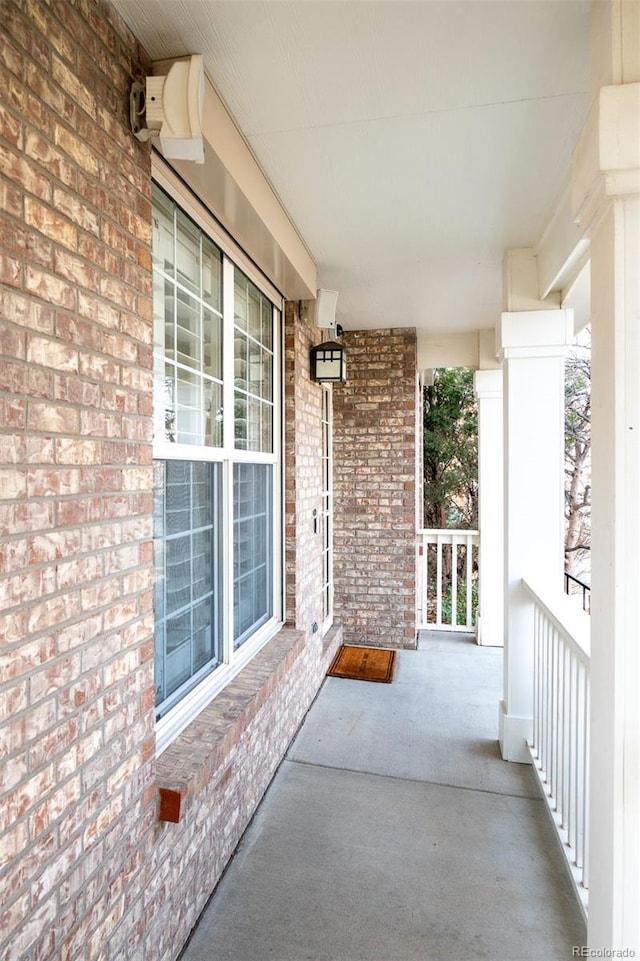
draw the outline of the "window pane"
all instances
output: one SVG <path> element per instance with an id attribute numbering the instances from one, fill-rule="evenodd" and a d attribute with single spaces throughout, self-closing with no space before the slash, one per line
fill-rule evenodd
<path id="1" fill-rule="evenodd" d="M 221 550 L 221 464 L 208 462 L 166 461 L 155 463 L 154 520 L 155 552 L 156 683 L 157 703 L 162 714 L 170 707 L 177 692 L 181 696 L 206 673 L 222 663 L 221 616 L 222 607 Z"/>
<path id="2" fill-rule="evenodd" d="M 249 399 L 247 407 L 247 450 L 260 451 L 262 438 L 261 433 L 261 411 L 262 405 L 259 400 Z"/>
<path id="3" fill-rule="evenodd" d="M 175 204 L 154 184 L 152 189 L 153 205 L 153 265 L 168 274 L 173 275 L 174 267 L 174 214 Z"/>
<path id="4" fill-rule="evenodd" d="M 246 336 L 236 330 L 234 341 L 234 384 L 236 389 L 246 391 L 248 379 L 248 362 L 247 341 Z"/>
<path id="5" fill-rule="evenodd" d="M 272 410 L 271 405 L 273 398 L 273 307 L 260 291 L 240 271 L 235 270 L 235 290 L 234 375 L 235 403 L 234 408 L 235 424 L 234 435 L 236 448 L 265 452 L 273 452 Z"/>
<path id="6" fill-rule="evenodd" d="M 178 615 L 167 619 L 166 624 L 166 696 L 170 695 L 189 679 L 191 671 L 191 642 L 190 633 L 191 623 L 189 610 Z"/>
<path id="7" fill-rule="evenodd" d="M 153 391 L 154 413 L 154 440 L 159 441 L 167 441 L 174 442 L 176 438 L 175 395 L 175 368 L 169 364 L 165 365 L 157 354 L 154 358 L 154 386 Z"/>
<path id="8" fill-rule="evenodd" d="M 201 386 L 201 378 L 196 374 L 178 368 L 177 375 L 177 438 L 178 442 L 197 445 L 202 443 L 203 427 L 203 416 Z"/>
<path id="9" fill-rule="evenodd" d="M 246 449 L 247 445 L 247 397 L 237 393 L 234 404 L 234 416 L 235 420 L 234 429 L 235 445 L 236 449 Z"/>
<path id="10" fill-rule="evenodd" d="M 247 327 L 248 309 L 248 279 L 240 272 L 235 270 L 234 295 L 234 320 L 235 324 L 238 329 L 246 332 Z"/>
<path id="11" fill-rule="evenodd" d="M 262 334 L 260 339 L 264 346 L 271 350 L 272 348 L 273 326 L 273 308 L 270 302 L 265 298 L 262 299 Z"/>
<path id="12" fill-rule="evenodd" d="M 221 386 L 213 382 L 208 381 L 204 381 L 205 430 L 204 444 L 208 446 L 219 447 L 223 445 L 223 421 L 222 390 Z"/>
<path id="13" fill-rule="evenodd" d="M 259 449 L 263 451 L 273 451 L 273 410 L 271 406 L 263 403 L 261 413 L 261 426 L 262 436 L 261 445 Z"/>
<path id="14" fill-rule="evenodd" d="M 235 464 L 234 469 L 234 647 L 238 648 L 260 624 L 264 623 L 273 613 L 271 599 L 272 570 L 271 553 L 271 486 L 273 469 L 271 465 Z"/>
<path id="15" fill-rule="evenodd" d="M 250 337 L 260 342 L 261 338 L 261 305 L 263 298 L 259 291 L 252 284 L 248 283 L 248 292 L 247 290 L 248 304 L 247 331 Z"/>
<path id="16" fill-rule="evenodd" d="M 177 280 L 194 293 L 200 294 L 201 263 L 200 250 L 200 229 L 181 211 L 177 209 L 176 228 L 176 256 Z"/>
<path id="17" fill-rule="evenodd" d="M 219 312 L 222 304 L 222 253 L 202 232 L 158 187 L 154 187 L 154 240 L 154 293 L 154 376 L 154 424 L 156 440 L 221 447 L 223 441 L 221 393 L 222 375 L 222 320 Z M 164 247 L 176 252 L 177 270 L 173 268 Z M 171 232 L 170 246 L 166 235 Z M 173 276 L 164 276 L 167 269 Z"/>
<path id="18" fill-rule="evenodd" d="M 175 359 L 181 364 L 200 370 L 202 363 L 202 336 L 200 328 L 200 306 L 194 298 L 190 297 L 183 291 L 178 288 L 177 293 L 176 355 Z"/>
<path id="19" fill-rule="evenodd" d="M 202 322 L 203 368 L 205 374 L 218 380 L 222 380 L 222 322 L 220 317 L 203 307 Z"/>
<path id="20" fill-rule="evenodd" d="M 203 236 L 202 243 L 202 297 L 205 302 L 220 312 L 222 311 L 222 254 L 209 239 Z"/>

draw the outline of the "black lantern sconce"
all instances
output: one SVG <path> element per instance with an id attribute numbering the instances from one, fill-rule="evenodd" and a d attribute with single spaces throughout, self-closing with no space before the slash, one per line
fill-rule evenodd
<path id="1" fill-rule="evenodd" d="M 339 383 L 346 384 L 347 378 L 346 363 L 347 351 L 343 346 L 335 341 L 327 341 L 311 349 L 311 375 L 316 382 L 323 383 Z M 336 333 L 338 337 L 342 334 L 342 328 L 337 324 Z"/>

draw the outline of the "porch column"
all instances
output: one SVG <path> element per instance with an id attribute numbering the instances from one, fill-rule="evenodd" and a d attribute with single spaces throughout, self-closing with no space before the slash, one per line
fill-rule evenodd
<path id="1" fill-rule="evenodd" d="M 640 637 L 638 606 L 640 583 L 640 81 L 640 47 L 635 46 L 636 66 L 635 81 L 600 88 L 573 158 L 574 214 L 591 239 L 592 403 L 592 573 L 590 849 L 589 947 L 629 950 L 640 954 Z M 636 39 L 640 34 L 640 15 L 636 9 Z"/>
<path id="2" fill-rule="evenodd" d="M 532 735 L 533 694 L 533 621 L 528 600 L 521 582 L 524 576 L 550 582 L 557 589 L 562 589 L 564 531 L 564 354 L 573 334 L 573 311 L 554 309 L 503 313 L 498 330 L 498 351 L 504 363 L 505 596 L 504 698 L 500 706 L 500 743 L 503 759 L 530 763 L 526 742 Z"/>
<path id="3" fill-rule="evenodd" d="M 503 374 L 501 369 L 477 370 L 474 376 L 474 387 L 478 405 L 478 470 L 479 492 L 479 610 L 477 626 L 477 644 L 499 646 L 504 643 L 503 634 L 504 595 L 503 582 L 503 514 L 504 508 L 503 485 Z"/>

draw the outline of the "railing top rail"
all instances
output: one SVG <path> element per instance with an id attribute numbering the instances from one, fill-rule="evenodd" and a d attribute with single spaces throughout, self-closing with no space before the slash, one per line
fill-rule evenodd
<path id="1" fill-rule="evenodd" d="M 479 536 L 479 530 L 461 529 L 419 529 L 417 532 L 418 535 L 431 535 L 440 536 L 445 535 L 468 536 Z"/>
<path id="2" fill-rule="evenodd" d="M 590 658 L 590 617 L 584 611 L 576 609 L 566 595 L 559 588 L 556 592 L 547 584 L 541 584 L 535 581 L 522 578 L 522 585 L 548 619 L 569 643 L 580 660 L 588 666 Z"/>
<path id="3" fill-rule="evenodd" d="M 587 583 L 582 580 L 569 572 L 565 570 L 564 573 L 564 577 L 569 580 L 583 588 L 590 591 L 592 587 Z"/>

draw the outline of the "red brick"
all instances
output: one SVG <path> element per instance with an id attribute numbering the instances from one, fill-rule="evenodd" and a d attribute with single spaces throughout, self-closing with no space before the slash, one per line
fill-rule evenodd
<path id="1" fill-rule="evenodd" d="M 0 321 L 0 355 L 18 360 L 25 359 L 26 351 L 26 339 L 24 330 L 13 324 L 8 324 Z"/>
<path id="2" fill-rule="evenodd" d="M 55 592 L 55 570 L 43 569 L 24 571 L 0 580 L 0 609 L 5 609 L 29 602 L 35 597 L 42 597 Z"/>
<path id="3" fill-rule="evenodd" d="M 48 132 L 50 128 L 52 119 L 50 114 L 38 98 L 33 96 L 26 86 L 20 80 L 3 69 L 0 69 L 0 76 L 3 92 L 3 98 L 9 108 L 13 110 L 44 132 Z"/>
<path id="4" fill-rule="evenodd" d="M 18 77 L 22 79 L 24 72 L 24 58 L 21 52 L 11 38 L 12 33 L 11 26 L 17 33 L 16 40 L 20 41 L 21 37 L 20 24 L 14 16 L 11 11 L 3 11 L 3 16 L 8 15 L 12 17 L 13 23 L 6 23 L 6 33 L 3 37 L 3 42 L 0 46 L 0 65 L 6 68 Z"/>
<path id="5" fill-rule="evenodd" d="M 54 268 L 56 273 L 67 280 L 88 290 L 97 291 L 100 284 L 98 271 L 93 266 L 79 258 L 63 250 L 56 250 L 54 254 Z"/>
<path id="6" fill-rule="evenodd" d="M 38 163 L 47 170 L 48 174 L 61 181 L 68 186 L 72 187 L 75 181 L 76 173 L 76 167 L 59 151 L 53 145 L 49 140 L 43 137 L 35 130 L 27 128 L 25 139 L 25 152 L 27 156 Z"/>
<path id="7" fill-rule="evenodd" d="M 74 63 L 75 47 L 71 39 L 58 20 L 47 7 L 39 7 L 34 11 L 29 10 L 29 17 L 33 21 L 33 25 L 47 40 L 48 46 L 56 51 L 66 60 L 70 63 Z"/>
<path id="8" fill-rule="evenodd" d="M 100 218 L 98 213 L 87 204 L 81 201 L 75 196 L 62 188 L 54 185 L 53 190 L 53 206 L 60 214 L 64 214 L 69 220 L 83 230 L 95 236 L 99 236 L 100 224 Z"/>
<path id="9" fill-rule="evenodd" d="M 7 254 L 0 252 L 0 282 L 12 286 L 20 286 L 22 282 L 22 264 L 20 260 Z"/>
<path id="10" fill-rule="evenodd" d="M 80 426 L 80 412 L 72 407 L 36 402 L 32 402 L 28 405 L 27 422 L 27 428 L 37 431 L 46 431 L 60 433 L 78 433 Z"/>
<path id="11" fill-rule="evenodd" d="M 32 605 L 28 613 L 28 630 L 33 634 L 52 629 L 69 618 L 77 615 L 81 612 L 79 591 L 62 596 L 53 597 L 42 602 Z"/>
<path id="12" fill-rule="evenodd" d="M 25 537 L 4 543 L 0 543 L 0 571 L 7 573 L 17 570 L 19 570 L 27 565 L 28 557 L 27 541 Z M 0 671 L 0 676 L 4 676 Z"/>
<path id="13" fill-rule="evenodd" d="M 68 309 L 74 309 L 76 304 L 76 292 L 73 286 L 59 277 L 27 264 L 25 268 L 25 289 L 43 300 Z"/>
<path id="14" fill-rule="evenodd" d="M 83 110 L 91 115 L 95 115 L 97 104 L 95 97 L 80 81 L 73 70 L 60 60 L 57 56 L 53 55 L 52 60 L 52 77 L 78 105 Z"/>
<path id="15" fill-rule="evenodd" d="M 77 372 L 79 366 L 78 351 L 74 348 L 51 339 L 30 334 L 27 341 L 27 359 L 29 363 L 54 368 L 59 371 L 70 371 Z"/>
<path id="16" fill-rule="evenodd" d="M 4 210 L 7 215 L 11 215 L 19 219 L 22 216 L 23 206 L 23 195 L 21 190 L 17 187 L 5 181 L 0 183 L 0 209 Z"/>
<path id="17" fill-rule="evenodd" d="M 0 500 L 13 500 L 26 496 L 27 488 L 27 476 L 26 471 L 8 467 L 0 467 Z"/>
<path id="18" fill-rule="evenodd" d="M 48 305 L 38 303 L 23 294 L 16 291 L 2 290 L 0 294 L 0 308 L 4 317 L 14 324 L 19 324 L 31 331 L 37 331 L 41 333 L 52 333 L 54 328 L 54 309 Z"/>
<path id="19" fill-rule="evenodd" d="M 91 176 L 97 177 L 99 170 L 98 160 L 86 140 L 82 140 L 71 132 L 66 126 L 56 123 L 54 127 L 54 141 L 61 150 L 68 154 L 77 166 Z"/>
<path id="20" fill-rule="evenodd" d="M 16 183 L 25 191 L 31 193 L 45 201 L 49 201 L 52 193 L 51 179 L 43 172 L 39 170 L 26 158 L 22 155 L 14 152 L 9 148 L 0 143 L 0 167 L 3 171 L 3 175 Z"/>
<path id="21" fill-rule="evenodd" d="M 53 379 L 53 398 L 58 401 L 73 405 L 94 407 L 99 405 L 100 399 L 100 389 L 99 385 L 82 380 L 72 374 L 56 374 Z"/>
<path id="22" fill-rule="evenodd" d="M 73 250 L 77 248 L 78 243 L 77 228 L 65 218 L 61 217 L 53 210 L 34 199 L 27 197 L 24 204 L 24 212 L 25 222 L 56 242 Z"/>
<path id="23" fill-rule="evenodd" d="M 31 90 L 46 106 L 50 108 L 60 117 L 69 123 L 73 123 L 76 115 L 76 103 L 62 91 L 59 86 L 51 81 L 48 68 L 48 48 L 46 48 L 46 64 L 43 68 L 38 64 L 27 61 L 25 65 L 25 80 Z"/>
<path id="24" fill-rule="evenodd" d="M 79 721 L 77 717 L 73 717 L 47 731 L 42 737 L 36 738 L 31 743 L 29 756 L 32 769 L 36 770 L 48 760 L 59 757 L 67 753 L 77 740 L 79 729 Z M 57 774 L 58 780 L 60 777 L 59 762 L 58 760 Z"/>
<path id="25" fill-rule="evenodd" d="M 119 313 L 118 309 L 96 297 L 96 295 L 86 291 L 79 291 L 78 298 L 78 311 L 81 316 L 93 321 L 100 325 L 111 329 L 118 328 L 119 324 Z"/>
<path id="26" fill-rule="evenodd" d="M 23 141 L 23 127 L 20 119 L 6 109 L 4 105 L 0 104 L 0 128 L 3 138 L 11 143 L 12 145 L 21 149 Z"/>
<path id="27" fill-rule="evenodd" d="M 101 442 L 76 438 L 60 438 L 55 440 L 55 459 L 57 464 L 80 465 L 91 465 L 100 464 L 102 457 L 102 447 Z"/>
<path id="28" fill-rule="evenodd" d="M 54 510 L 53 505 L 29 501 L 24 503 L 0 504 L 0 536 L 6 536 L 20 534 L 28 531 L 45 529 L 53 527 L 54 521 Z"/>

